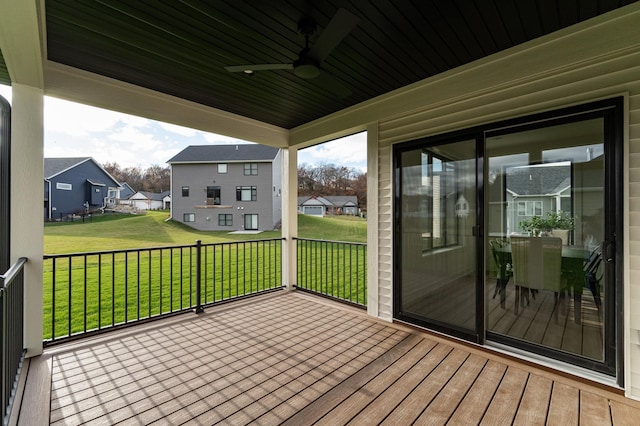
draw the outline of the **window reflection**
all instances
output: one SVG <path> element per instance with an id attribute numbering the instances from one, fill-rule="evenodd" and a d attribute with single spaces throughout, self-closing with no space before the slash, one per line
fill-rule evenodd
<path id="1" fill-rule="evenodd" d="M 604 233 L 604 148 L 603 119 L 596 119 L 503 134 L 486 139 L 486 152 L 488 164 L 486 192 L 487 260 L 487 329 L 491 332 L 600 361 L 604 360 L 604 327 L 601 254 L 599 249 Z M 560 272 L 549 279 L 552 263 Z M 539 249 L 524 251 L 519 248 L 537 247 L 543 242 Z"/>

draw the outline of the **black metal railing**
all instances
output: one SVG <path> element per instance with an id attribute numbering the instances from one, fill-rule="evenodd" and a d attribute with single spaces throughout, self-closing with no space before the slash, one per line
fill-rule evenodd
<path id="1" fill-rule="evenodd" d="M 297 253 L 297 279 L 296 288 L 325 296 L 361 307 L 366 307 L 367 299 L 367 244 L 361 243 L 305 239 L 296 237 Z"/>
<path id="2" fill-rule="evenodd" d="M 68 254 L 44 256 L 44 342 L 50 344 L 126 325 L 190 310 L 200 312 L 208 305 L 277 289 L 282 287 L 281 238 L 238 242 L 203 244 L 199 241 L 192 245 Z"/>
<path id="3" fill-rule="evenodd" d="M 24 297 L 24 266 L 27 261 L 27 258 L 20 258 L 4 275 L 0 275 L 0 342 L 1 346 L 0 353 L 0 373 L 2 414 L 3 424 L 7 424 L 15 394 L 20 371 L 25 354 L 23 339 Z"/>

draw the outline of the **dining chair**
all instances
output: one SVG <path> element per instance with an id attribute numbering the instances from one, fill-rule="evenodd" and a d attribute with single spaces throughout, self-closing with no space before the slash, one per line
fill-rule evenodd
<path id="1" fill-rule="evenodd" d="M 585 285 L 591 292 L 593 296 L 595 304 L 599 315 L 601 312 L 601 306 L 600 283 L 604 274 L 600 267 L 602 262 L 602 249 L 600 245 L 597 245 L 591 252 L 584 266 Z"/>
<path id="2" fill-rule="evenodd" d="M 535 298 L 536 291 L 554 291 L 554 316 L 556 323 L 558 319 L 558 310 L 561 292 L 563 292 L 561 274 L 562 252 L 562 239 L 553 237 L 536 237 L 512 236 L 510 243 L 512 258 L 514 284 L 516 289 L 515 313 L 518 314 L 520 306 L 524 306 L 525 298 L 528 306 L 530 304 L 529 293 Z"/>
<path id="3" fill-rule="evenodd" d="M 493 296 L 493 300 L 499 293 L 500 297 L 500 306 L 505 309 L 506 299 L 506 287 L 512 275 L 512 268 L 509 262 L 509 254 L 503 250 L 508 246 L 508 242 L 502 239 L 489 240 L 490 249 L 497 269 L 496 278 L 496 284 Z"/>

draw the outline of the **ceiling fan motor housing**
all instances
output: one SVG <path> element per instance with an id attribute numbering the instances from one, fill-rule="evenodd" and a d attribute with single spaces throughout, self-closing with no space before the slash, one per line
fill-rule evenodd
<path id="1" fill-rule="evenodd" d="M 307 55 L 308 49 L 304 49 L 300 54 L 298 59 L 293 63 L 294 69 L 294 74 L 299 77 L 305 79 L 312 79 L 318 77 L 320 73 L 319 65 L 315 59 Z"/>

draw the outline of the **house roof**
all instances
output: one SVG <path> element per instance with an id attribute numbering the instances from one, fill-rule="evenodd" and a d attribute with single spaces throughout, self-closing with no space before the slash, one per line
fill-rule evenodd
<path id="1" fill-rule="evenodd" d="M 114 185 L 120 186 L 120 183 L 107 172 L 96 160 L 91 157 L 61 157 L 59 158 L 44 158 L 44 178 L 47 180 L 51 179 L 60 174 L 88 161 L 91 161 L 109 177 Z M 105 184 L 102 182 L 93 182 L 89 181 L 93 184 Z"/>
<path id="2" fill-rule="evenodd" d="M 129 198 L 132 199 L 143 199 L 141 198 L 134 198 L 135 196 L 139 194 L 143 196 L 145 198 L 149 200 L 156 201 L 161 201 L 168 195 L 170 195 L 170 191 L 164 191 L 160 193 L 156 193 L 145 191 L 139 191 L 137 192 Z"/>
<path id="3" fill-rule="evenodd" d="M 44 33 L 40 34 L 48 61 L 87 71 L 281 127 L 290 129 L 389 92 L 586 20 L 633 2 L 629 0 L 601 1 L 588 0 L 502 1 L 412 1 L 366 0 L 321 2 L 308 0 L 179 2 L 171 0 L 148 2 L 112 1 L 106 2 L 45 0 L 24 2 L 38 13 Z M 291 69 L 256 71 L 251 78 L 243 72 L 229 72 L 224 67 L 251 64 L 291 64 L 305 45 L 305 39 L 297 29 L 302 17 L 312 17 L 318 25 L 309 40 L 312 50 L 319 38 L 331 47 L 322 60 L 320 77 L 308 80 L 297 76 Z M 356 18 L 355 28 L 344 33 L 331 24 L 341 6 Z M 0 82 L 10 83 L 11 77 L 0 55 Z M 340 95 L 344 86 L 348 95 Z"/>
<path id="4" fill-rule="evenodd" d="M 333 205 L 337 207 L 342 207 L 348 205 L 353 205 L 357 206 L 358 202 L 357 201 L 357 196 L 353 195 L 349 196 L 325 196 L 324 198 L 328 200 Z"/>
<path id="5" fill-rule="evenodd" d="M 44 175 L 45 179 L 49 179 L 84 162 L 91 160 L 91 157 L 71 157 L 67 158 L 44 158 Z"/>
<path id="6" fill-rule="evenodd" d="M 337 207 L 341 207 L 349 205 L 357 206 L 357 196 L 353 195 L 354 196 L 299 196 L 297 199 L 298 205 L 320 205 Z"/>
<path id="7" fill-rule="evenodd" d="M 166 162 L 170 164 L 187 163 L 220 163 L 250 161 L 273 161 L 279 150 L 278 148 L 257 144 L 239 144 L 235 145 L 190 145 Z"/>
<path id="8" fill-rule="evenodd" d="M 507 173 L 507 189 L 516 195 L 521 196 L 529 196 L 554 194 L 563 190 L 570 184 L 570 179 L 571 167 L 568 165 L 561 166 L 531 167 L 520 167 L 510 169 Z"/>

